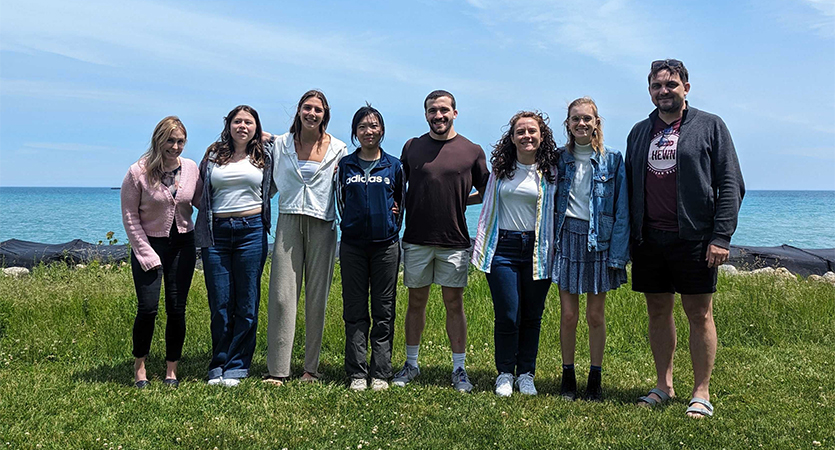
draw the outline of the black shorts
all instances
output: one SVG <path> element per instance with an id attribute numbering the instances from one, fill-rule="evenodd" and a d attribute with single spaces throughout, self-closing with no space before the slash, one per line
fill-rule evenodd
<path id="1" fill-rule="evenodd" d="M 632 289 L 637 292 L 652 293 L 708 294 L 716 292 L 718 268 L 708 268 L 706 257 L 709 241 L 690 241 L 679 238 L 678 233 L 648 228 L 644 229 L 644 238 L 642 244 L 632 241 Z"/>

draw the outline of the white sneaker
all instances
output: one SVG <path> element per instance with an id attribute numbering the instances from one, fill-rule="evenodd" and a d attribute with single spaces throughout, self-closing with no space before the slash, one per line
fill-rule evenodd
<path id="1" fill-rule="evenodd" d="M 524 395 L 529 395 L 533 396 L 538 394 L 534 384 L 534 376 L 530 373 L 526 373 L 519 375 L 516 381 L 516 384 L 520 392 Z"/>
<path id="2" fill-rule="evenodd" d="M 386 390 L 389 388 L 389 384 L 386 380 L 382 379 L 372 378 L 371 387 L 372 391 L 381 391 Z"/>
<path id="3" fill-rule="evenodd" d="M 351 390 L 358 391 L 362 391 L 366 390 L 367 386 L 367 382 L 365 378 L 353 378 L 351 382 L 349 387 Z"/>
<path id="4" fill-rule="evenodd" d="M 226 379 L 222 379 L 222 384 L 227 387 L 234 387 L 240 384 L 240 380 L 235 378 L 230 378 Z"/>
<path id="5" fill-rule="evenodd" d="M 513 389 L 513 375 L 510 373 L 502 373 L 496 378 L 495 389 L 495 395 L 502 397 L 507 397 L 511 396 Z"/>
<path id="6" fill-rule="evenodd" d="M 217 378 L 212 378 L 208 380 L 207 384 L 210 385 L 219 385 L 223 383 L 223 378 L 221 377 L 215 377 Z"/>

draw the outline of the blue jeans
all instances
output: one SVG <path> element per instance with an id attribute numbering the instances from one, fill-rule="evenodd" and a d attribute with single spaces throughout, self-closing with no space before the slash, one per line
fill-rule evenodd
<path id="1" fill-rule="evenodd" d="M 534 374 L 538 350 L 540 330 L 545 301 L 551 283 L 550 279 L 533 280 L 533 251 L 535 240 L 534 231 L 516 231 L 500 230 L 499 239 L 489 272 L 486 276 L 492 295 L 495 316 L 494 337 L 496 368 L 499 373 L 509 373 L 519 375 L 526 373 Z"/>
<path id="2" fill-rule="evenodd" d="M 259 214 L 246 217 L 214 219 L 213 232 L 215 245 L 201 250 L 211 316 L 212 356 L 208 373 L 209 379 L 220 377 L 229 378 L 242 378 L 247 377 L 255 347 L 262 275 L 267 253 L 267 234 Z"/>

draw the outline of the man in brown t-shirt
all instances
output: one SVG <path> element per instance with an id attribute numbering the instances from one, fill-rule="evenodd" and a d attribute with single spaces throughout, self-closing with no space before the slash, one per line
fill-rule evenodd
<path id="1" fill-rule="evenodd" d="M 403 386 L 419 374 L 417 359 L 421 336 L 425 325 L 425 311 L 432 282 L 441 285 L 446 314 L 446 327 L 452 348 L 453 364 L 452 383 L 456 390 L 468 392 L 473 388 L 465 371 L 466 321 L 463 305 L 463 290 L 467 283 L 470 243 L 465 216 L 466 204 L 480 202 L 480 194 L 470 194 L 473 187 L 483 193 L 489 174 L 486 165 L 486 158 L 482 148 L 455 132 L 453 123 L 458 114 L 453 95 L 441 90 L 430 93 L 424 101 L 425 115 L 431 131 L 418 138 L 410 139 L 404 146 L 401 158 L 405 178 L 408 184 L 405 202 L 406 226 L 403 238 L 404 260 L 404 283 L 409 289 L 409 301 L 405 322 L 407 361 L 393 379 L 394 386 Z"/>

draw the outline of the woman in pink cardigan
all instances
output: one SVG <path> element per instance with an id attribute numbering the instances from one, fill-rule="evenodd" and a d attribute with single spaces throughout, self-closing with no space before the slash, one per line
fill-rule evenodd
<path id="1" fill-rule="evenodd" d="M 195 161 L 179 157 L 186 142 L 186 130 L 179 118 L 170 115 L 158 123 L 154 131 L 149 149 L 140 159 L 129 168 L 121 187 L 121 205 L 124 226 L 131 246 L 131 263 L 138 303 L 138 307 L 133 329 L 133 345 L 135 386 L 141 389 L 148 385 L 145 363 L 151 344 L 159 301 L 161 284 L 165 283 L 166 333 L 166 373 L 163 383 L 174 388 L 178 386 L 177 365 L 181 356 L 185 335 L 185 317 L 186 301 L 194 270 L 196 257 L 192 216 L 193 206 L 199 202 L 202 185 Z"/>

